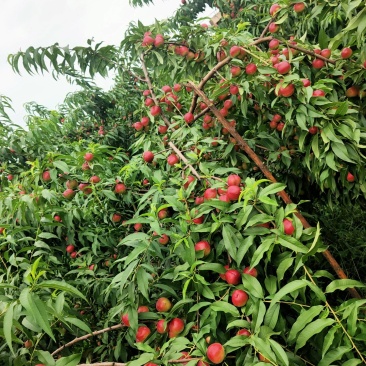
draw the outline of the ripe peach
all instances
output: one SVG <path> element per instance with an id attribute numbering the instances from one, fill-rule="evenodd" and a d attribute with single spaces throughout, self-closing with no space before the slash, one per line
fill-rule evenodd
<path id="1" fill-rule="evenodd" d="M 225 350 L 222 344 L 218 343 L 214 343 L 210 345 L 209 345 L 206 352 L 207 357 L 212 363 L 217 364 L 221 363 L 225 358 Z"/>
<path id="2" fill-rule="evenodd" d="M 170 310 L 172 306 L 172 304 L 168 298 L 162 297 L 158 299 L 156 303 L 156 310 L 159 312 L 166 312 Z"/>

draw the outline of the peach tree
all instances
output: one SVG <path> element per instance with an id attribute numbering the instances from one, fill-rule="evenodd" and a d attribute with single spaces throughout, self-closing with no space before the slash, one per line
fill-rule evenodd
<path id="1" fill-rule="evenodd" d="M 34 103 L 28 105 L 28 130 L 12 126 L 5 109 L 10 107 L 8 98 L 1 98 L 0 285 L 0 358 L 3 365 L 75 366 L 80 365 L 253 365 L 269 363 L 275 365 L 359 365 L 365 363 L 365 303 L 358 291 L 366 286 L 347 277 L 323 242 L 319 225 L 311 226 L 297 206 L 316 197 L 328 203 L 365 198 L 365 38 L 366 16 L 363 1 L 318 2 L 216 1 L 186 1 L 172 18 L 151 25 L 131 24 L 119 47 L 89 41 L 87 47 L 33 47 L 8 57 L 13 69 L 64 75 L 81 86 L 81 91 L 68 96 L 58 111 L 50 111 Z M 93 83 L 94 74 L 105 76 L 111 71 L 116 74 L 115 86 L 106 93 Z M 206 3 L 218 8 L 213 21 L 195 19 Z M 135 0 L 135 6 L 150 2 Z"/>

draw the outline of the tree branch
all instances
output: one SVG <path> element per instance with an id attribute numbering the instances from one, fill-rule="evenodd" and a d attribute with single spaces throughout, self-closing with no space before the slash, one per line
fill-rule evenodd
<path id="1" fill-rule="evenodd" d="M 140 57 L 145 78 L 153 100 L 156 105 L 159 105 L 159 102 L 157 98 L 153 89 L 153 86 L 149 75 L 148 72 L 144 58 L 144 52 Z M 162 113 L 161 116 L 165 124 L 169 127 L 170 123 L 166 116 Z"/>
<path id="2" fill-rule="evenodd" d="M 125 325 L 121 324 L 116 324 L 116 325 L 106 328 L 96 331 L 90 334 L 87 334 L 83 336 L 76 338 L 73 340 L 65 344 L 54 351 L 51 355 L 54 356 L 65 348 L 66 348 L 73 345 L 74 344 L 94 336 L 100 334 L 114 330 L 116 330 L 121 328 Z"/>
<path id="3" fill-rule="evenodd" d="M 200 98 L 206 103 L 221 124 L 228 130 L 239 146 L 251 159 L 259 168 L 265 176 L 267 178 L 272 182 L 278 182 L 273 175 L 259 157 L 249 146 L 246 142 L 239 134 L 234 127 L 232 127 L 206 95 L 192 82 L 188 82 L 189 84 Z M 324 250 L 323 254 L 340 279 L 347 279 L 347 276 L 336 260 L 328 250 Z M 304 228 L 310 228 L 311 226 L 302 214 L 298 210 L 295 214 L 301 222 Z M 283 190 L 277 193 L 287 205 L 293 203 L 288 194 Z M 355 288 L 350 288 L 349 291 L 354 298 L 362 298 Z"/>
<path id="4" fill-rule="evenodd" d="M 315 52 L 305 49 L 296 45 L 289 44 L 288 42 L 280 41 L 282 43 L 287 44 L 285 45 L 289 47 L 287 48 L 292 48 L 297 50 L 301 52 L 312 56 L 316 58 L 318 58 L 324 61 L 332 64 L 336 64 L 336 61 L 325 57 L 315 53 Z"/>
<path id="5" fill-rule="evenodd" d="M 215 73 L 224 66 L 228 64 L 232 59 L 232 57 L 228 56 L 213 67 L 206 75 L 201 81 L 198 86 L 198 87 L 201 91 L 209 79 L 212 78 Z M 267 37 L 262 37 L 250 43 L 248 46 L 254 46 L 261 43 L 272 40 L 274 38 L 271 36 Z M 191 106 L 189 110 L 190 113 L 193 113 L 196 107 L 198 98 L 198 96 L 196 92 L 192 100 Z"/>
<path id="6" fill-rule="evenodd" d="M 168 143 L 168 144 L 176 153 L 185 164 L 190 168 L 192 172 L 197 178 L 199 181 L 201 178 L 201 177 L 197 171 L 188 161 L 178 148 L 171 142 Z"/>

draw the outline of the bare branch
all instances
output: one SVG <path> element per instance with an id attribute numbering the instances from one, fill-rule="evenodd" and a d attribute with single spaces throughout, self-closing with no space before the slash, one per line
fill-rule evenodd
<path id="1" fill-rule="evenodd" d="M 317 54 L 314 52 L 303 48 L 296 45 L 293 45 L 287 42 L 284 42 L 280 41 L 280 42 L 285 44 L 290 48 L 295 49 L 301 52 L 312 56 L 316 58 L 318 58 L 324 61 L 332 64 L 336 64 L 336 61 L 331 59 L 329 59 L 319 54 Z"/>
<path id="2" fill-rule="evenodd" d="M 153 86 L 149 75 L 148 72 L 144 58 L 144 54 L 141 54 L 140 59 L 141 59 L 142 67 L 146 81 L 147 84 L 151 94 L 153 100 L 156 105 L 159 105 L 159 102 L 157 98 L 153 89 Z M 165 124 L 169 127 L 170 123 L 166 116 L 162 113 L 162 115 L 161 116 Z"/>
<path id="3" fill-rule="evenodd" d="M 121 324 L 116 324 L 116 325 L 106 328 L 96 331 L 90 334 L 87 334 L 83 336 L 76 338 L 55 350 L 51 355 L 54 356 L 65 348 L 66 348 L 73 345 L 74 344 L 94 336 L 100 334 L 114 330 L 116 330 L 121 328 L 125 325 Z"/>
<path id="4" fill-rule="evenodd" d="M 200 181 L 201 177 L 194 167 L 192 166 L 181 152 L 172 142 L 168 142 L 169 146 L 173 149 L 180 158 L 191 170 L 194 175 L 195 175 Z"/>

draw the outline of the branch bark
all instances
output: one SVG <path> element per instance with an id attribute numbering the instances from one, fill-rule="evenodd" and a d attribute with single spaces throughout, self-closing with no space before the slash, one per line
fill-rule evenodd
<path id="1" fill-rule="evenodd" d="M 176 153 L 185 164 L 190 168 L 192 172 L 197 178 L 199 181 L 201 178 L 201 177 L 197 171 L 188 161 L 178 148 L 171 142 L 168 143 L 168 144 Z"/>
<path id="2" fill-rule="evenodd" d="M 66 348 L 73 345 L 74 344 L 87 339 L 96 335 L 97 335 L 114 330 L 116 330 L 121 328 L 125 325 L 121 324 L 116 324 L 116 325 L 106 328 L 96 331 L 90 334 L 89 334 L 76 338 L 73 340 L 65 344 L 54 351 L 51 355 L 54 356 L 65 348 Z"/>
<path id="3" fill-rule="evenodd" d="M 268 179 L 273 182 L 278 182 L 273 175 L 259 157 L 249 146 L 246 142 L 239 134 L 234 127 L 232 127 L 206 95 L 193 83 L 189 81 L 189 85 L 193 88 L 195 92 L 208 106 L 221 124 L 228 130 L 239 146 L 251 159 L 255 163 L 265 176 Z M 346 274 L 328 249 L 322 253 L 340 279 L 347 279 Z M 298 210 L 295 214 L 301 222 L 304 228 L 310 228 L 311 226 L 302 214 Z M 287 205 L 293 203 L 288 194 L 284 191 L 280 191 L 278 194 Z M 350 288 L 349 291 L 352 297 L 361 299 L 360 295 L 355 288 Z"/>
<path id="4" fill-rule="evenodd" d="M 148 72 L 144 58 L 144 54 L 141 54 L 140 58 L 141 60 L 142 67 L 144 74 L 146 80 L 145 80 L 147 84 L 151 94 L 153 100 L 156 105 L 159 105 L 159 102 L 157 98 L 153 89 L 153 86 L 149 75 Z M 165 124 L 169 127 L 170 123 L 166 116 L 162 113 L 161 116 Z"/>
<path id="5" fill-rule="evenodd" d="M 288 42 L 284 42 L 280 41 L 282 43 L 286 44 L 287 47 L 295 49 L 303 53 L 313 56 L 313 57 L 318 58 L 326 62 L 333 64 L 333 65 L 336 64 L 336 61 L 332 59 L 329 59 L 314 52 L 303 48 L 296 45 L 289 44 Z"/>

